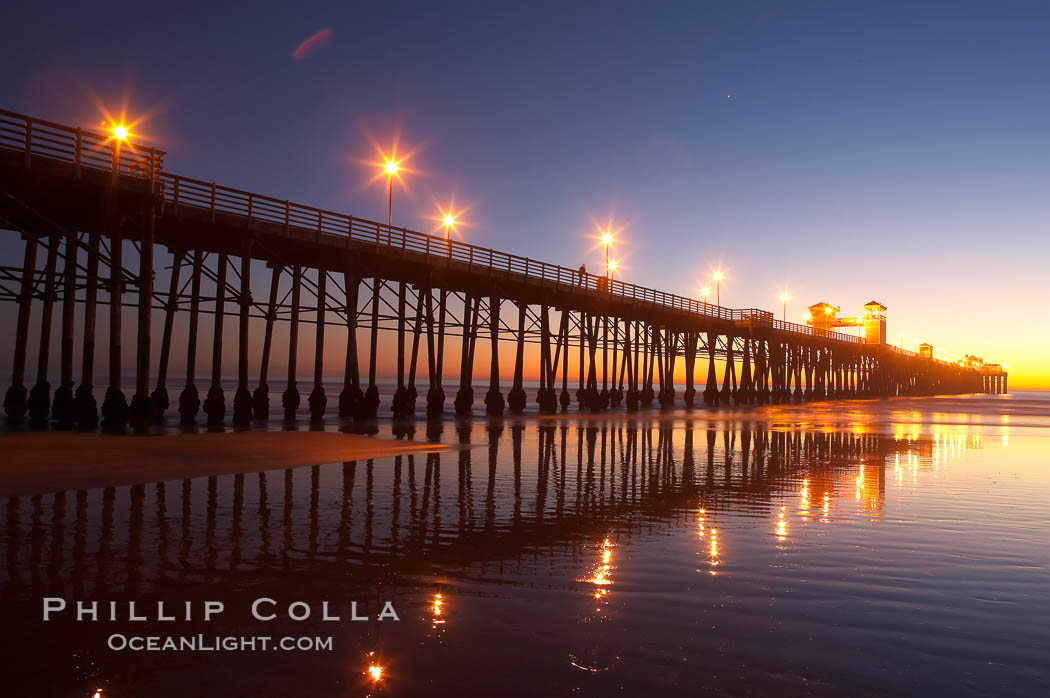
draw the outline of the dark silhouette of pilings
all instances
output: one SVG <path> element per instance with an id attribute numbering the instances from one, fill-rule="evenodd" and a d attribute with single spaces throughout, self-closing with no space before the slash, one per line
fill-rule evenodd
<path id="1" fill-rule="evenodd" d="M 28 411 L 31 422 L 37 425 L 46 424 L 50 411 L 50 384 L 48 380 L 48 365 L 50 353 L 50 340 L 54 300 L 56 296 L 54 288 L 59 239 L 58 234 L 52 233 L 48 240 L 43 293 L 43 303 L 38 354 L 37 379 L 29 393 L 28 402 Z"/>
<path id="2" fill-rule="evenodd" d="M 203 251 L 197 250 L 193 254 L 191 273 L 190 305 L 188 327 L 186 370 L 186 384 L 180 395 L 179 402 L 180 421 L 184 424 L 193 424 L 201 406 L 199 393 L 195 385 L 196 360 L 200 307 L 200 292 L 203 257 Z"/>
<path id="3" fill-rule="evenodd" d="M 173 328 L 175 315 L 178 305 L 178 297 L 180 274 L 184 255 L 181 250 L 173 250 L 173 264 L 169 281 L 169 289 L 164 309 L 165 314 L 158 369 L 157 385 L 150 397 L 151 401 L 151 415 L 154 422 L 162 421 L 165 412 L 169 406 L 170 401 L 166 386 L 168 369 L 170 358 Z"/>
<path id="4" fill-rule="evenodd" d="M 152 419 L 152 410 L 149 387 L 150 380 L 151 326 L 151 318 L 153 295 L 153 268 L 155 221 L 155 209 L 151 206 L 149 211 L 140 222 L 137 324 L 137 337 L 135 361 L 135 388 L 129 408 L 128 416 L 133 428 L 138 432 L 144 431 Z"/>
<path id="5" fill-rule="evenodd" d="M 358 420 L 363 417 L 362 411 L 364 395 L 360 387 L 357 338 L 357 310 L 359 295 L 360 278 L 353 268 L 348 268 L 344 273 L 346 300 L 344 311 L 346 318 L 347 338 L 343 388 L 339 397 L 339 416 L 352 416 Z"/>
<path id="6" fill-rule="evenodd" d="M 285 421 L 292 422 L 296 420 L 296 412 L 300 404 L 300 396 L 297 386 L 296 376 L 297 362 L 298 332 L 300 316 L 300 300 L 302 280 L 302 268 L 297 264 L 292 271 L 291 311 L 287 373 L 287 386 L 282 396 L 282 403 Z"/>
<path id="7" fill-rule="evenodd" d="M 194 424 L 202 406 L 209 426 L 222 426 L 226 416 L 222 369 L 225 315 L 237 317 L 237 386 L 233 402 L 233 423 L 238 426 L 269 417 L 268 378 L 276 322 L 289 323 L 287 387 L 281 397 L 285 418 L 293 421 L 301 401 L 296 380 L 299 324 L 314 322 L 314 356 L 309 408 L 311 421 L 322 421 L 328 410 L 323 378 L 327 325 L 345 322 L 347 334 L 343 387 L 339 397 L 339 414 L 366 422 L 378 415 L 378 358 L 388 345 L 379 346 L 379 330 L 394 332 L 397 386 L 390 412 L 400 420 L 416 416 L 419 363 L 425 361 L 427 378 L 426 415 L 441 415 L 445 398 L 442 386 L 445 338 L 452 333 L 461 338 L 459 384 L 454 403 L 457 414 L 469 415 L 475 406 L 472 380 L 478 335 L 484 332 L 491 354 L 483 410 L 492 416 L 526 411 L 530 397 L 525 387 L 530 343 L 537 344 L 539 386 L 534 399 L 541 414 L 569 407 L 569 362 L 574 362 L 578 381 L 576 400 L 581 411 L 600 412 L 622 405 L 631 411 L 657 404 L 663 409 L 698 404 L 697 372 L 707 370 L 702 396 L 705 404 L 716 407 L 826 399 L 1005 390 L 1005 377 L 986 377 L 883 350 L 807 340 L 745 326 L 704 329 L 615 316 L 596 309 L 556 307 L 537 299 L 502 298 L 496 285 L 484 293 L 435 287 L 436 277 L 416 284 L 364 276 L 353 263 L 344 268 L 342 296 L 331 291 L 339 285 L 325 264 L 314 277 L 308 265 L 271 262 L 267 304 L 256 311 L 252 301 L 252 243 L 234 250 L 240 262 L 232 272 L 228 253 L 172 248 L 171 274 L 164 292 L 157 295 L 137 278 L 153 275 L 143 256 L 132 273 L 121 265 L 123 234 L 113 226 L 106 280 L 98 277 L 100 235 L 89 234 L 84 245 L 78 236 L 51 231 L 45 239 L 26 236 L 12 382 L 4 407 L 13 420 L 28 416 L 37 423 L 90 427 L 97 415 L 90 389 L 94 351 L 93 321 L 85 328 L 81 386 L 73 393 L 73 332 L 78 304 L 84 304 L 85 321 L 94 316 L 98 286 L 107 289 L 110 302 L 110 381 L 102 411 L 106 428 L 142 427 L 141 414 L 123 404 L 119 384 L 122 281 L 137 287 L 138 333 L 150 334 L 149 310 L 163 311 L 155 389 L 149 396 L 149 421 L 163 420 L 168 403 L 167 386 L 176 315 L 189 310 L 186 385 L 179 398 L 180 418 Z M 211 377 L 203 406 L 195 387 L 196 351 L 202 313 L 211 312 Z M 22 388 L 27 355 L 29 319 L 35 302 L 41 304 L 41 334 L 33 392 Z M 56 301 L 61 303 L 60 386 L 51 405 L 48 381 L 50 335 Z M 140 397 L 149 380 L 151 345 L 140 338 L 136 349 L 135 394 Z M 264 322 L 256 394 L 249 392 L 252 365 L 251 322 Z M 501 386 L 500 344 L 513 341 L 513 366 L 506 400 Z M 368 392 L 361 391 L 359 331 L 368 331 Z M 371 279 L 365 311 L 358 308 L 363 279 Z M 201 297 L 201 278 L 214 282 L 214 298 Z M 503 302 L 516 306 L 510 323 L 501 322 Z M 148 219 L 138 218 L 133 228 L 148 238 Z M 280 287 L 286 267 L 292 284 L 283 298 Z M 42 270 L 35 269 L 40 246 L 47 252 Z M 82 245 L 88 253 L 83 273 L 77 265 Z M 683 364 L 684 395 L 677 392 Z M 188 266 L 190 278 L 183 287 L 183 266 Z M 314 294 L 303 304 L 303 287 Z"/>
<path id="8" fill-rule="evenodd" d="M 99 284 L 98 273 L 99 263 L 100 235 L 93 232 L 88 234 L 88 247 L 84 300 L 84 331 L 82 353 L 81 383 L 77 388 L 74 401 L 75 419 L 78 427 L 82 429 L 94 429 L 99 422 L 98 407 L 93 392 L 96 327 L 97 295 Z"/>
<path id="9" fill-rule="evenodd" d="M 226 253 L 219 253 L 217 271 L 212 354 L 212 370 L 210 386 L 202 408 L 206 415 L 206 421 L 209 426 L 221 426 L 224 422 L 226 410 L 225 398 L 221 383 L 222 375 L 223 329 L 223 320 L 225 316 L 227 257 Z"/>
<path id="10" fill-rule="evenodd" d="M 491 295 L 489 307 L 489 322 L 491 349 L 490 362 L 490 373 L 489 388 L 485 398 L 486 413 L 493 416 L 502 416 L 505 409 L 505 401 L 500 390 L 499 359 L 498 360 L 499 339 L 500 299 Z"/>
<path id="11" fill-rule="evenodd" d="M 277 299 L 282 266 L 274 264 L 272 268 L 272 276 L 270 284 L 269 297 L 265 319 L 265 327 L 258 385 L 252 396 L 252 407 L 254 420 L 266 421 L 269 417 L 269 387 L 267 382 L 274 326 L 277 310 Z"/>
<path id="12" fill-rule="evenodd" d="M 99 418 L 93 391 L 98 288 L 109 305 L 108 382 L 101 411 L 105 428 L 121 430 L 130 422 L 137 431 L 163 418 L 169 405 L 168 382 L 176 314 L 189 311 L 186 383 L 177 402 L 181 421 L 194 424 L 202 405 L 195 382 L 200 313 L 213 313 L 211 375 L 203 411 L 210 426 L 223 425 L 227 411 L 221 383 L 224 316 L 237 316 L 237 379 L 232 418 L 236 426 L 268 417 L 270 358 L 276 321 L 290 323 L 288 386 L 281 398 L 286 418 L 294 419 L 299 403 L 295 364 L 299 323 L 315 322 L 314 382 L 308 399 L 312 421 L 322 419 L 328 408 L 322 377 L 327 324 L 345 323 L 348 338 L 339 413 L 364 423 L 380 415 L 378 382 L 379 330 L 396 332 L 397 388 L 390 411 L 400 420 L 416 415 L 419 352 L 427 353 L 427 416 L 442 414 L 444 341 L 450 335 L 462 338 L 459 385 L 453 404 L 458 415 L 472 412 L 475 347 L 484 325 L 492 352 L 484 409 L 490 415 L 525 411 L 529 402 L 524 380 L 537 353 L 540 385 L 534 399 L 544 414 L 570 407 L 569 363 L 576 373 L 576 400 L 580 410 L 599 412 L 625 404 L 627 410 L 680 405 L 675 385 L 685 364 L 685 406 L 696 406 L 696 372 L 707 368 L 702 399 L 714 407 L 810 400 L 984 391 L 1006 392 L 1007 375 L 986 364 L 983 372 L 922 358 L 890 347 L 865 345 L 840 335 L 781 325 L 766 311 L 732 310 L 499 252 L 161 172 L 163 152 L 124 145 L 123 140 L 47 122 L 46 136 L 34 135 L 34 119 L 4 111 L 0 118 L 15 137 L 0 146 L 0 217 L 26 241 L 22 269 L 7 268 L 12 288 L 1 289 L 0 298 L 18 302 L 11 382 L 3 401 L 8 420 L 92 428 Z M 129 406 L 122 391 L 122 324 L 125 284 L 137 292 L 129 305 L 137 310 L 133 392 Z M 266 308 L 252 303 L 251 266 L 260 261 L 273 269 Z M 174 259 L 166 293 L 154 291 L 155 246 L 165 247 Z M 265 321 L 257 389 L 249 393 L 254 354 L 249 328 L 256 318 Z M 52 403 L 50 354 L 56 301 L 61 303 L 58 382 Z M 499 362 L 500 342 L 514 341 L 510 391 L 503 397 Z M 76 307 L 84 304 L 81 385 L 74 384 Z M 362 393 L 359 336 L 367 334 L 368 388 Z M 34 303 L 39 303 L 40 344 L 30 346 L 29 333 Z M 155 309 L 164 315 L 158 357 L 150 322 Z M 26 362 L 36 348 L 35 383 L 26 390 Z M 503 302 L 516 305 L 516 324 L 500 320 Z M 214 283 L 214 298 L 200 298 L 201 276 Z M 285 268 L 291 272 L 291 290 L 283 298 L 278 288 Z M 316 305 L 301 306 L 303 285 L 315 292 Z M 190 266 L 189 292 L 180 286 L 183 264 Z M 133 245 L 139 257 L 124 265 L 124 253 Z M 332 292 L 340 273 L 344 281 L 343 298 Z M 98 149 L 109 149 L 110 163 L 99 163 Z M 148 393 L 156 355 L 156 388 Z M 47 257 L 37 270 L 41 246 Z M 86 248 L 86 267 L 77 265 Z"/>
<path id="13" fill-rule="evenodd" d="M 318 270 L 317 297 L 314 374 L 313 387 L 308 399 L 311 420 L 317 422 L 322 420 L 328 402 L 323 389 L 323 362 L 325 318 L 327 303 L 327 271 L 322 268 Z"/>
<path id="14" fill-rule="evenodd" d="M 56 426 L 63 428 L 69 428 L 75 425 L 76 417 L 73 372 L 74 350 L 74 327 L 76 296 L 76 281 L 78 250 L 78 243 L 75 235 L 66 233 L 64 250 L 63 289 L 60 354 L 60 382 L 55 392 L 52 408 L 52 413 Z"/>
<path id="15" fill-rule="evenodd" d="M 378 387 L 376 382 L 377 378 L 377 359 L 379 320 L 379 308 L 382 280 L 377 276 L 372 278 L 372 293 L 370 339 L 369 368 L 368 386 L 365 393 L 359 420 L 373 419 L 378 415 L 379 401 Z"/>
<path id="16" fill-rule="evenodd" d="M 5 394 L 4 407 L 8 421 L 17 423 L 23 420 L 28 409 L 28 394 L 24 384 L 26 357 L 28 346 L 28 333 L 32 306 L 33 284 L 36 263 L 37 243 L 36 238 L 24 236 L 25 245 L 22 282 L 18 301 L 19 305 L 16 325 L 14 353 L 12 371 L 12 383 Z"/>
<path id="17" fill-rule="evenodd" d="M 245 248 L 241 256 L 240 275 L 240 291 L 238 295 L 238 381 L 234 398 L 233 423 L 238 426 L 244 426 L 250 423 L 253 413 L 253 396 L 248 386 L 249 376 L 249 364 L 250 340 L 249 317 L 251 302 L 250 272 L 251 268 L 251 240 L 245 242 Z"/>

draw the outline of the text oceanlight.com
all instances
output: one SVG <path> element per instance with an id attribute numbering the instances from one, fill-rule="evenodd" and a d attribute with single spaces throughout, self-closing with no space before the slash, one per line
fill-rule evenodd
<path id="1" fill-rule="evenodd" d="M 333 651 L 332 637 L 287 636 L 276 638 L 269 636 L 208 636 L 203 634 L 182 636 L 129 636 L 121 634 L 111 634 L 107 640 L 107 645 L 110 650 L 151 651 L 264 651 L 268 650 L 291 651 Z"/>

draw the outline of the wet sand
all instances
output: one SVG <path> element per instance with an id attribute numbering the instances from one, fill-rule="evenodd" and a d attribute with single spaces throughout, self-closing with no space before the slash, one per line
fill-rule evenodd
<path id="1" fill-rule="evenodd" d="M 15 433 L 0 436 L 0 496 L 40 494 L 64 490 L 131 485 L 204 476 L 258 472 L 264 470 L 448 450 L 444 445 L 379 439 L 362 436 L 320 431 L 251 431 L 218 433 L 140 436 L 58 432 Z"/>

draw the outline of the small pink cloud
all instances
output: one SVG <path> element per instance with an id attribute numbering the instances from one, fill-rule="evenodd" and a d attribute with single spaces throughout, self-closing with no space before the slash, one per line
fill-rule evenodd
<path id="1" fill-rule="evenodd" d="M 335 32 L 330 28 L 319 31 L 302 42 L 292 54 L 292 59 L 296 61 L 302 60 L 310 56 L 327 44 Z"/>

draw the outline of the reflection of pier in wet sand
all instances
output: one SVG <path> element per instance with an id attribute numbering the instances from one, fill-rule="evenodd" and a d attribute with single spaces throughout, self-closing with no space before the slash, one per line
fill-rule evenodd
<path id="1" fill-rule="evenodd" d="M 772 498 L 792 491 L 803 474 L 832 496 L 842 474 L 860 462 L 870 507 L 877 514 L 885 488 L 885 466 L 900 441 L 888 436 L 771 430 L 753 425 L 695 429 L 692 424 L 658 421 L 635 426 L 586 423 L 539 426 L 526 435 L 524 426 L 457 425 L 457 440 L 476 446 L 452 452 L 396 456 L 391 464 L 370 459 L 337 464 L 9 498 L 4 503 L 5 588 L 10 592 L 45 589 L 75 594 L 148 593 L 167 582 L 228 580 L 244 572 L 259 581 L 297 569 L 320 581 L 352 565 L 360 575 L 405 574 L 444 562 L 472 564 L 515 559 L 618 531 L 627 534 L 660 518 L 675 518 L 703 506 L 710 516 L 722 506 L 758 516 L 773 516 Z"/>

